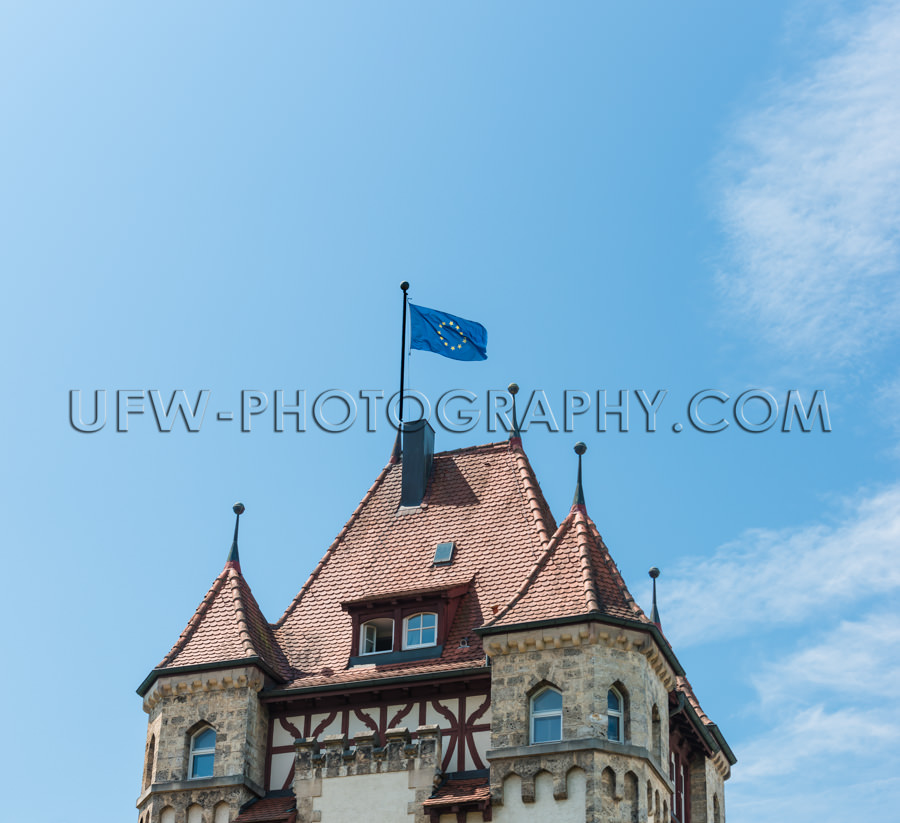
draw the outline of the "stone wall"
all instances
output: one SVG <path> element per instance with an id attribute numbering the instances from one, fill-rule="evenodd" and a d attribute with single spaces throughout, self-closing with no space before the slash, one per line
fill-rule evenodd
<path id="1" fill-rule="evenodd" d="M 505 807 L 536 809 L 540 785 L 552 786 L 553 818 L 600 823 L 668 820 L 668 802 L 672 787 L 667 775 L 668 734 L 660 734 L 659 728 L 668 729 L 668 691 L 675 686 L 675 675 L 649 634 L 591 623 L 582 623 L 485 637 L 492 664 L 492 748 L 489 754 L 494 819 L 505 821 L 525 820 L 520 811 L 508 812 Z M 562 741 L 530 744 L 530 697 L 548 684 L 563 693 Z M 623 740 L 613 741 L 607 739 L 607 693 L 613 685 L 624 695 L 625 705 Z M 584 775 L 584 808 L 578 813 L 568 797 L 572 774 Z M 659 719 L 654 734 L 654 715 Z M 550 800 L 539 801 L 542 809 Z M 540 813 L 549 820 L 549 811 Z"/>
<path id="2" fill-rule="evenodd" d="M 145 762 L 141 796 L 138 801 L 139 823 L 159 823 L 164 810 L 174 809 L 175 821 L 186 821 L 191 811 L 190 823 L 222 823 L 235 817 L 242 804 L 263 793 L 268 716 L 257 695 L 264 684 L 263 675 L 254 667 L 237 667 L 232 669 L 160 677 L 145 695 L 144 708 L 149 714 L 147 751 L 152 738 L 155 752 L 153 765 Z M 213 777 L 193 780 L 188 778 L 191 735 L 208 724 L 216 731 Z"/>
<path id="3" fill-rule="evenodd" d="M 674 675 L 649 635 L 592 624 L 566 626 L 489 636 L 486 641 L 492 664 L 492 749 L 529 744 L 529 698 L 542 684 L 551 684 L 563 693 L 563 739 L 596 737 L 606 739 L 607 692 L 614 684 L 623 692 L 626 702 L 625 742 L 643 747 L 652 752 L 660 768 L 669 761 L 667 734 L 653 738 L 653 706 L 657 707 L 663 728 L 668 729 L 668 691 L 676 685 Z"/>
<path id="4" fill-rule="evenodd" d="M 361 732 L 354 737 L 352 747 L 344 735 L 327 735 L 320 740 L 305 738 L 296 741 L 296 764 L 293 788 L 297 799 L 298 823 L 344 823 L 357 817 L 371 823 L 428 823 L 429 817 L 423 810 L 422 802 L 431 795 L 440 772 L 441 754 L 441 735 L 438 725 L 423 725 L 416 729 L 417 739 L 413 743 L 406 727 L 389 729 L 382 744 L 373 731 Z M 366 814 L 356 814 L 363 808 Z"/>

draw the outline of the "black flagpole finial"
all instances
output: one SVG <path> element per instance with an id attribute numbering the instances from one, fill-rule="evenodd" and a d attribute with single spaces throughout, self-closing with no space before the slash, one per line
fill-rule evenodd
<path id="1" fill-rule="evenodd" d="M 233 510 L 236 516 L 233 540 L 227 560 L 226 565 L 232 564 L 240 572 L 240 563 L 238 547 L 238 535 L 240 515 L 244 513 L 245 509 L 245 505 L 239 502 L 233 505 Z"/>
<path id="2" fill-rule="evenodd" d="M 519 387 L 514 381 L 508 385 L 508 390 L 512 398 L 512 415 L 513 419 L 512 424 L 512 429 L 510 437 L 511 440 L 516 439 L 521 440 L 521 432 L 518 421 L 516 401 L 516 396 L 519 391 Z"/>
<path id="3" fill-rule="evenodd" d="M 653 582 L 652 611 L 651 614 L 651 621 L 661 629 L 661 622 L 657 604 L 657 598 L 656 581 L 660 574 L 660 570 L 655 566 L 650 568 L 648 575 L 652 578 Z"/>
<path id="4" fill-rule="evenodd" d="M 574 446 L 574 450 L 578 457 L 578 468 L 576 489 L 573 501 L 573 506 L 585 507 L 585 500 L 582 482 L 582 457 L 588 448 L 584 442 L 579 442 Z"/>

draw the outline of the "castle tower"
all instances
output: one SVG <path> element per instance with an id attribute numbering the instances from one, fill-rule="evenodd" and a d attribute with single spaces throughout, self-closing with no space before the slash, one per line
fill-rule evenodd
<path id="1" fill-rule="evenodd" d="M 523 448 L 521 432 L 514 417 L 509 441 L 434 453 L 434 432 L 425 420 L 405 424 L 390 459 L 280 619 L 267 624 L 241 573 L 236 536 L 227 562 L 176 645 L 139 688 L 149 716 L 144 784 L 138 803 L 139 823 L 407 823 L 544 823 L 724 823 L 724 782 L 735 759 L 718 729 L 705 714 L 663 632 L 655 592 L 650 619 L 634 601 L 588 511 L 582 480 L 583 444 L 577 444 L 578 472 L 573 505 L 557 526 Z"/>
<path id="2" fill-rule="evenodd" d="M 236 503 L 234 539 L 224 567 L 173 648 L 137 689 L 149 718 L 141 796 L 138 801 L 139 823 L 228 823 L 236 818 L 241 805 L 263 795 L 268 719 L 266 707 L 257 698 L 263 688 L 285 680 L 290 669 L 241 572 L 238 548 L 238 525 L 244 506 Z"/>

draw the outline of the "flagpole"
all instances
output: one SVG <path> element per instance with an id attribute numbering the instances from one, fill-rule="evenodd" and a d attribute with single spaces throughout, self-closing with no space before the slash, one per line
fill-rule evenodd
<path id="1" fill-rule="evenodd" d="M 401 349 L 400 388 L 400 394 L 398 424 L 398 431 L 402 430 L 404 399 L 404 388 L 406 349 L 406 333 L 407 311 L 408 293 L 409 285 L 408 281 L 403 281 L 400 285 L 403 292 L 402 342 Z"/>

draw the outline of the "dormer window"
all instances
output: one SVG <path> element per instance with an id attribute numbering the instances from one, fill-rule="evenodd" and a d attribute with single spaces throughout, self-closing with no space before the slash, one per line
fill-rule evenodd
<path id="1" fill-rule="evenodd" d="M 378 618 L 364 623 L 361 628 L 360 649 L 360 655 L 367 655 L 393 651 L 394 627 L 394 621 L 390 618 Z"/>
<path id="2" fill-rule="evenodd" d="M 403 649 L 410 649 L 434 646 L 437 642 L 437 615 L 432 612 L 414 614 L 405 619 L 404 638 Z"/>
<path id="3" fill-rule="evenodd" d="M 216 733 L 214 729 L 207 726 L 191 737 L 190 758 L 190 779 L 213 777 L 213 772 L 215 753 Z"/>
<path id="4" fill-rule="evenodd" d="M 452 626 L 459 605 L 469 589 L 470 580 L 431 588 L 384 593 L 342 602 L 341 607 L 352 617 L 352 641 L 348 663 L 352 666 L 388 665 L 440 657 Z"/>

